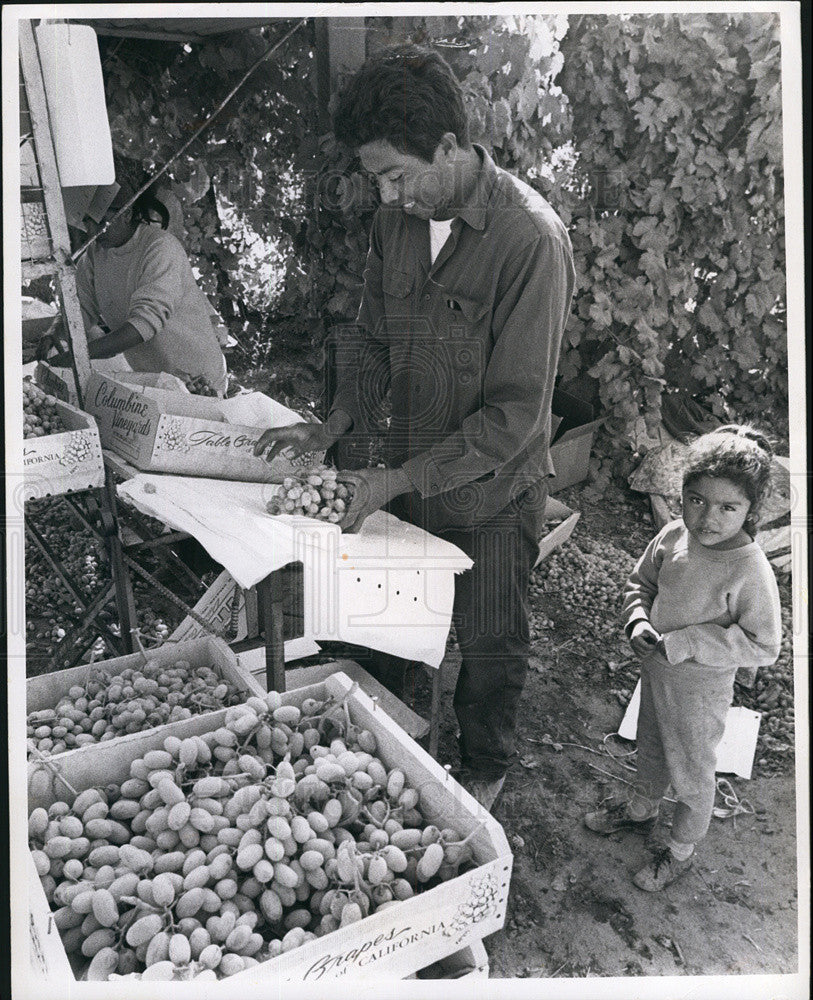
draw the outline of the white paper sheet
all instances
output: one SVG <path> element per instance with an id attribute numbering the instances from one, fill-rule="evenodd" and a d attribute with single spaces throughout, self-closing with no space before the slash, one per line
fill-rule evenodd
<path id="1" fill-rule="evenodd" d="M 252 392 L 238 395 L 222 401 L 221 408 L 227 420 L 231 423 L 254 427 L 283 427 L 302 422 L 303 418 L 297 413 L 262 393 Z"/>
<path id="2" fill-rule="evenodd" d="M 741 706 L 729 708 L 723 738 L 717 749 L 717 773 L 734 774 L 746 779 L 751 778 L 761 714 Z M 639 679 L 617 734 L 625 739 L 636 740 L 641 685 Z"/>
<path id="3" fill-rule="evenodd" d="M 470 568 L 473 562 L 456 546 L 380 510 L 368 518 L 358 534 L 343 534 L 337 526 L 303 517 L 268 517 L 265 505 L 279 486 L 142 473 L 118 487 L 119 494 L 143 512 L 195 537 L 243 588 L 252 587 L 270 573 L 294 561 L 304 564 L 304 635 L 315 640 L 342 640 L 439 666 L 445 653 L 454 596 L 454 574 Z"/>

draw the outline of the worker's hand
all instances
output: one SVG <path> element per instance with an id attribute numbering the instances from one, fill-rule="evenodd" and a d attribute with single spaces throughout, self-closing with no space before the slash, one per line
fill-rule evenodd
<path id="1" fill-rule="evenodd" d="M 308 453 L 322 451 L 333 445 L 340 435 L 332 433 L 323 424 L 311 423 L 298 423 L 283 428 L 267 430 L 262 434 L 254 448 L 253 455 L 258 456 L 266 452 L 265 457 L 266 462 L 270 462 L 284 449 L 290 448 L 295 458 Z"/>
<path id="2" fill-rule="evenodd" d="M 645 620 L 638 621 L 632 631 L 630 638 L 630 643 L 635 654 L 640 658 L 644 658 L 660 647 L 662 648 L 663 637 L 655 630 L 649 622 Z"/>
<path id="3" fill-rule="evenodd" d="M 400 470 L 371 468 L 354 471 L 343 471 L 338 473 L 337 480 L 354 486 L 353 498 L 345 515 L 340 524 L 342 531 L 348 533 L 357 533 L 368 516 L 383 507 L 395 497 L 413 488 L 410 479 Z"/>
<path id="4" fill-rule="evenodd" d="M 327 450 L 352 426 L 352 419 L 345 411 L 337 410 L 332 412 L 325 424 L 309 422 L 298 423 L 283 428 L 266 430 L 258 440 L 253 452 L 256 457 L 267 451 L 264 459 L 270 463 L 283 449 L 291 448 L 294 458 L 313 452 Z"/>

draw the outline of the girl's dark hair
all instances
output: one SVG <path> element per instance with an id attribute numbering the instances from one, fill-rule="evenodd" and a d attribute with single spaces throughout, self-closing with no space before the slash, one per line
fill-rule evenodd
<path id="1" fill-rule="evenodd" d="M 158 214 L 162 229 L 167 229 L 169 224 L 169 213 L 165 205 L 156 196 L 152 187 L 148 187 L 135 201 L 131 209 L 131 220 L 134 225 L 149 224 L 155 221 L 154 214 Z M 138 190 L 148 179 L 149 175 L 136 160 L 117 154 L 114 157 L 116 180 L 124 190 L 129 189 L 128 198 Z"/>
<path id="2" fill-rule="evenodd" d="M 732 425 L 723 426 L 696 439 L 690 446 L 688 458 L 684 468 L 683 483 L 684 488 L 703 476 L 727 479 L 739 487 L 751 503 L 743 528 L 754 538 L 759 520 L 761 506 L 771 491 L 771 469 L 773 450 L 767 436 L 749 425 Z"/>
<path id="3" fill-rule="evenodd" d="M 347 84 L 338 96 L 333 114 L 335 138 L 353 150 L 375 140 L 386 140 L 399 151 L 431 162 L 442 136 L 448 132 L 454 133 L 460 146 L 470 147 L 468 124 L 461 87 L 448 63 L 434 51 L 411 44 L 385 49 L 368 59 Z"/>

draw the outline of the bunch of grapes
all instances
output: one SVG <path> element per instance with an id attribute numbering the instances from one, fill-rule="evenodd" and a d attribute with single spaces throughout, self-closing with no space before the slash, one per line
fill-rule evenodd
<path id="1" fill-rule="evenodd" d="M 71 804 L 60 800 L 29 815 L 29 844 L 66 951 L 89 981 L 124 976 L 149 980 L 224 979 L 399 903 L 475 866 L 468 840 L 453 829 L 428 825 L 419 809 L 420 793 L 407 785 L 403 770 L 382 763 L 373 733 L 352 723 L 345 700 L 306 698 L 301 705 L 283 704 L 277 692 L 228 709 L 222 726 L 201 736 L 165 738 L 162 749 L 151 750 L 131 763 L 130 777 L 121 784 L 82 791 Z M 472 899 L 473 909 L 460 919 L 483 919 L 493 905 L 496 887 L 482 883 Z M 39 768 L 31 777 L 32 795 L 52 798 L 49 772 Z"/>
<path id="2" fill-rule="evenodd" d="M 464 933 L 472 923 L 480 922 L 495 911 L 499 903 L 499 892 L 496 879 L 493 875 L 488 875 L 472 882 L 470 898 L 458 906 L 457 911 L 451 922 L 447 934 L 460 934 Z"/>
<path id="3" fill-rule="evenodd" d="M 180 420 L 175 419 L 167 421 L 163 430 L 163 448 L 167 451 L 180 451 L 184 453 L 189 452 L 189 446 Z"/>
<path id="4" fill-rule="evenodd" d="M 83 462 L 91 456 L 93 449 L 90 434 L 82 432 L 76 432 L 72 436 L 69 444 L 64 453 L 62 458 L 63 464 L 77 464 Z"/>
<path id="5" fill-rule="evenodd" d="M 45 436 L 62 432 L 66 429 L 56 409 L 58 401 L 53 397 L 47 395 L 29 380 L 23 380 L 23 402 L 24 416 L 23 435 L 24 439 Z"/>
<path id="6" fill-rule="evenodd" d="M 632 556 L 606 541 L 584 538 L 577 543 L 570 539 L 546 559 L 532 576 L 531 593 L 551 595 L 577 619 L 586 637 L 602 643 L 620 637 L 619 617 L 621 593 L 635 562 Z"/>
<path id="7" fill-rule="evenodd" d="M 283 481 L 281 489 L 267 504 L 267 511 L 273 515 L 285 514 L 311 517 L 334 523 L 341 521 L 352 499 L 353 493 L 353 484 L 338 482 L 336 470 L 323 466 L 318 466 L 303 470 L 294 477 L 286 477 Z"/>
<path id="8" fill-rule="evenodd" d="M 173 665 L 164 666 L 150 660 L 140 668 L 129 668 L 114 676 L 100 668 L 85 685 L 73 685 L 54 708 L 32 712 L 27 719 L 27 734 L 33 749 L 53 754 L 176 721 L 238 703 L 245 695 L 235 684 L 223 680 L 214 669 L 204 666 L 192 668 L 187 661 L 179 660 Z"/>
<path id="9" fill-rule="evenodd" d="M 183 380 L 186 387 L 190 393 L 203 396 L 216 397 L 218 394 L 216 389 L 212 387 L 207 378 L 202 374 L 195 377 L 184 375 Z"/>

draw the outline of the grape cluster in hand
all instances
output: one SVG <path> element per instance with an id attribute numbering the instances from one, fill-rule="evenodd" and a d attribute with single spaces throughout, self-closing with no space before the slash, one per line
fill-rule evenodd
<path id="1" fill-rule="evenodd" d="M 352 484 L 339 482 L 336 470 L 320 466 L 304 470 L 296 476 L 286 477 L 279 492 L 267 504 L 267 511 L 273 515 L 285 514 L 304 516 L 324 520 L 330 523 L 338 523 L 344 516 L 347 508 L 352 500 L 353 490 Z"/>

